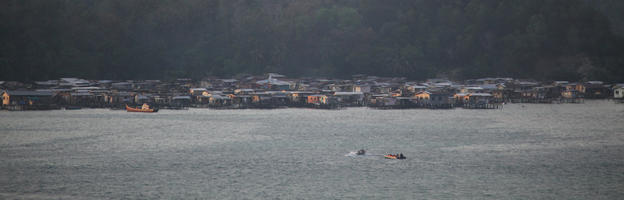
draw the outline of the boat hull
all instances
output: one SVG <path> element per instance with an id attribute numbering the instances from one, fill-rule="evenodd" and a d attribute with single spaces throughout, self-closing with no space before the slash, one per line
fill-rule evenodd
<path id="1" fill-rule="evenodd" d="M 384 155 L 384 158 L 389 159 L 405 159 L 405 157 L 400 158 L 396 156 L 392 155 Z"/>
<path id="2" fill-rule="evenodd" d="M 397 159 L 397 157 L 396 156 L 386 155 L 385 154 L 384 158 L 389 159 Z"/>
<path id="3" fill-rule="evenodd" d="M 140 112 L 149 113 L 153 113 L 158 111 L 158 109 L 149 109 L 133 108 L 126 105 L 126 108 L 127 112 Z"/>

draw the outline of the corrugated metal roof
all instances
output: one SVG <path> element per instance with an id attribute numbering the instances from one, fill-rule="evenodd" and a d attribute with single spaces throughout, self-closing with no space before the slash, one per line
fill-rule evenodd
<path id="1" fill-rule="evenodd" d="M 89 93 L 77 92 L 79 93 L 70 93 L 71 96 L 93 96 L 93 94 Z"/>
<path id="2" fill-rule="evenodd" d="M 211 98 L 216 99 L 230 99 L 230 98 L 226 96 L 216 95 L 212 95 Z M 174 98 L 175 100 L 175 97 Z"/>
<path id="3" fill-rule="evenodd" d="M 587 81 L 588 84 L 591 84 L 600 85 L 604 83 L 603 81 Z"/>
<path id="4" fill-rule="evenodd" d="M 470 93 L 470 96 L 493 96 L 491 94 L 487 93 Z"/>
<path id="5" fill-rule="evenodd" d="M 176 96 L 171 99 L 175 100 L 189 100 L 192 98 L 189 96 Z"/>
<path id="6" fill-rule="evenodd" d="M 12 96 L 52 96 L 53 94 L 52 92 L 48 91 L 4 91 L 7 93 Z"/>
<path id="7" fill-rule="evenodd" d="M 236 79 L 223 79 L 220 81 L 227 83 L 233 83 L 239 81 Z"/>
<path id="8" fill-rule="evenodd" d="M 149 97 L 144 95 L 138 95 L 137 94 L 136 99 L 149 99 Z"/>
<path id="9" fill-rule="evenodd" d="M 335 92 L 334 94 L 335 96 L 339 96 L 346 95 L 344 96 L 353 95 L 363 95 L 363 93 L 361 92 Z"/>
<path id="10" fill-rule="evenodd" d="M 262 85 L 264 84 L 281 85 L 290 85 L 290 83 L 285 81 L 281 81 L 276 79 L 264 79 L 266 80 L 261 80 L 256 82 L 256 84 Z"/>

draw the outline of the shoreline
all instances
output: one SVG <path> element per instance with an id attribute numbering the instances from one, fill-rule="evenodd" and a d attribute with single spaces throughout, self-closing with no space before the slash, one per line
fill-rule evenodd
<path id="1" fill-rule="evenodd" d="M 538 105 L 575 105 L 586 104 L 585 102 L 591 103 L 602 102 L 607 103 L 612 102 L 613 105 L 622 104 L 621 100 L 613 99 L 588 99 L 580 103 L 510 103 L 512 102 L 504 103 L 500 103 L 496 108 L 473 108 L 458 106 L 460 107 L 444 108 L 412 107 L 385 107 L 363 106 L 342 106 L 335 108 L 320 108 L 301 106 L 285 106 L 272 108 L 260 107 L 262 108 L 254 107 L 237 108 L 217 107 L 196 107 L 192 106 L 179 108 L 158 108 L 161 110 L 168 110 L 172 111 L 179 110 L 185 111 L 192 110 L 277 110 L 290 109 L 313 110 L 329 110 L 336 111 L 350 109 L 358 109 L 362 108 L 374 110 L 453 110 L 457 109 L 472 110 L 501 110 L 508 106 L 519 105 L 523 106 Z M 126 109 L 106 107 L 81 107 L 77 109 L 66 109 L 64 106 L 52 109 L 36 109 L 14 110 L 0 109 L 0 112 L 38 111 L 55 111 L 59 110 L 66 111 L 89 110 L 99 110 L 122 111 L 126 111 Z"/>

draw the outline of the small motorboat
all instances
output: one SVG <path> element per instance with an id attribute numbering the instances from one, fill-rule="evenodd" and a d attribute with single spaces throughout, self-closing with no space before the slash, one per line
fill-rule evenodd
<path id="1" fill-rule="evenodd" d="M 365 155 L 366 151 L 363 149 L 359 150 L 356 152 L 356 155 Z"/>
<path id="2" fill-rule="evenodd" d="M 385 157 L 383 158 L 390 159 L 406 159 L 405 155 L 404 157 L 403 154 L 388 154 L 383 156 Z"/>
<path id="3" fill-rule="evenodd" d="M 140 107 L 135 108 L 127 106 L 126 104 L 126 108 L 127 112 L 144 112 L 151 113 L 156 112 L 159 110 L 156 108 L 149 108 L 151 107 L 147 104 L 144 104 Z"/>

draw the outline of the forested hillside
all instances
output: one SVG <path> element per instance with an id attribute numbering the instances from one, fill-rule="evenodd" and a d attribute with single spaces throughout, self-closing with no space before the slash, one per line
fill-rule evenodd
<path id="1" fill-rule="evenodd" d="M 104 0 L 7 0 L 0 3 L 0 80 L 37 80 L 73 76 L 95 79 L 166 79 L 179 77 L 230 76 L 243 73 L 254 74 L 277 72 L 292 76 L 314 76 L 345 77 L 360 73 L 382 76 L 403 76 L 414 80 L 442 76 L 455 79 L 494 76 L 559 80 L 587 80 L 624 81 L 624 41 L 622 37 L 617 12 L 611 10 L 609 1 L 589 2 L 581 0 L 409 0 L 402 1 L 353 0 L 184 0 Z"/>

